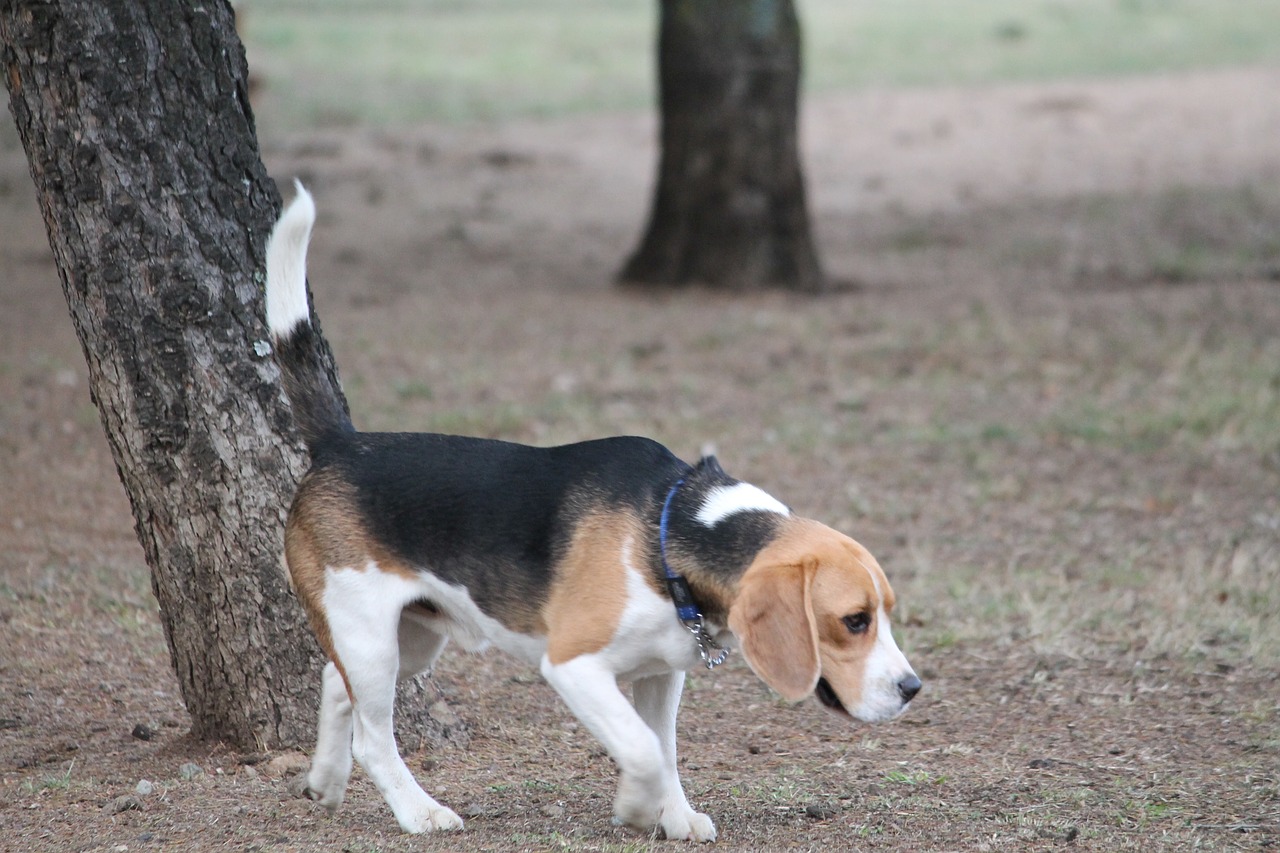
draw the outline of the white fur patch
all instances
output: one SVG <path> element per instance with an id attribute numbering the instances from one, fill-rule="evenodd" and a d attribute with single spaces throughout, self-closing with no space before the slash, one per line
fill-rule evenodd
<path id="1" fill-rule="evenodd" d="M 848 709 L 853 716 L 860 720 L 874 722 L 892 719 L 900 714 L 905 709 L 897 685 L 906 677 L 913 674 L 913 670 L 894 639 L 888 615 L 882 606 L 876 611 L 877 633 L 875 643 L 867 658 L 864 673 L 862 700 L 858 707 Z"/>
<path id="2" fill-rule="evenodd" d="M 466 651 L 479 652 L 492 644 L 512 656 L 536 664 L 545 652 L 546 638 L 525 635 L 512 631 L 481 611 L 464 587 L 452 585 L 424 571 L 412 580 L 400 575 L 381 572 L 372 560 L 360 571 L 349 568 L 326 568 L 325 610 L 334 632 L 349 632 L 352 637 L 361 637 L 369 631 L 368 620 L 376 613 L 394 629 L 403 607 L 413 601 L 423 599 L 431 601 L 442 613 L 438 618 L 415 616 L 424 626 L 451 639 Z"/>
<path id="3" fill-rule="evenodd" d="M 330 719 L 322 721 L 322 738 L 328 734 L 329 744 L 321 740 L 317 752 L 321 770 L 308 776 L 308 788 L 314 782 L 320 798 L 334 802 L 340 793 L 349 762 L 341 745 L 350 732 L 350 751 L 386 800 L 402 829 L 411 833 L 462 828 L 462 820 L 423 791 L 397 751 L 392 720 L 394 688 L 398 667 L 398 627 L 401 608 L 421 595 L 421 584 L 410 578 L 381 572 L 372 560 L 363 569 L 327 567 L 323 603 L 331 631 L 336 659 L 342 665 L 351 698 L 350 730 L 341 716 L 345 713 L 332 675 L 327 675 L 326 701 Z"/>
<path id="4" fill-rule="evenodd" d="M 877 632 L 875 643 L 868 656 L 864 670 L 862 700 L 858 707 L 847 709 L 855 718 L 868 722 L 877 722 L 895 718 L 905 710 L 897 685 L 905 678 L 915 673 L 893 637 L 889 616 L 881 603 L 877 610 L 876 616 Z M 882 599 L 883 593 L 877 574 L 858 561 L 863 570 L 867 572 L 875 589 L 877 598 Z"/>
<path id="5" fill-rule="evenodd" d="M 628 679 L 677 670 L 688 670 L 697 664 L 697 645 L 689 631 L 680 624 L 670 600 L 655 593 L 640 573 L 627 561 L 627 601 L 614 640 L 598 654 L 614 673 Z"/>
<path id="6" fill-rule="evenodd" d="M 295 181 L 297 194 L 292 202 L 285 208 L 273 229 L 266 248 L 266 303 L 267 323 L 273 337 L 283 338 L 301 323 L 309 322 L 310 316 L 306 290 L 306 257 L 311 231 L 315 221 L 316 211 L 313 199 L 300 182 Z"/>
<path id="7" fill-rule="evenodd" d="M 510 630 L 495 619 L 483 613 L 464 587 L 452 585 L 426 572 L 419 574 L 419 598 L 430 600 L 443 614 L 438 626 L 432 626 L 453 639 L 462 649 L 472 652 L 482 651 L 490 644 L 519 659 L 535 664 L 542 658 L 547 646 L 545 637 L 527 635 Z"/>
<path id="8" fill-rule="evenodd" d="M 729 516 L 742 511 L 766 511 L 790 516 L 790 510 L 778 500 L 758 487 L 744 482 L 728 486 L 719 487 L 711 491 L 696 515 L 696 519 L 705 526 L 712 527 Z"/>

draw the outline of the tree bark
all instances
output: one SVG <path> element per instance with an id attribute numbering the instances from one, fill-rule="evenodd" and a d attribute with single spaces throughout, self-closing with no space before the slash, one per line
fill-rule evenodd
<path id="1" fill-rule="evenodd" d="M 823 290 L 825 282 L 810 234 L 797 139 L 800 31 L 792 0 L 662 0 L 658 58 L 661 123 L 661 161 L 647 232 L 619 276 L 625 282 L 667 285 L 699 283 L 736 291 L 766 287 L 811 291 Z"/>
<path id="2" fill-rule="evenodd" d="M 89 382 L 145 553 L 179 685 L 197 736 L 258 750 L 309 742 L 314 732 L 322 658 L 280 565 L 281 528 L 296 483 L 306 465 L 270 354 L 261 311 L 264 243 L 280 207 L 280 196 L 261 162 L 247 92 L 247 69 L 231 9 L 223 0 L 194 4 L 157 0 L 127 2 L 0 0 L 0 61 L 70 312 L 88 365 Z"/>

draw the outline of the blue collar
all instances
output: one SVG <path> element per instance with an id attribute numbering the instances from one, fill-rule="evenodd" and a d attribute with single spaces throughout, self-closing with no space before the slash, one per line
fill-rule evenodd
<path id="1" fill-rule="evenodd" d="M 708 669 L 713 669 L 727 660 L 728 650 L 717 645 L 705 627 L 702 615 L 693 598 L 692 592 L 686 579 L 671 568 L 666 556 L 670 509 L 675 495 L 684 482 L 683 476 L 670 489 L 665 499 L 660 517 L 659 530 L 659 552 L 666 583 L 680 621 L 693 635 L 698 645 L 700 657 Z"/>

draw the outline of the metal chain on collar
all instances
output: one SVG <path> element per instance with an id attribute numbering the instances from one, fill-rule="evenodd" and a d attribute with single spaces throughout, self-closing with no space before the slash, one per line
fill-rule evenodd
<path id="1" fill-rule="evenodd" d="M 729 649 L 717 645 L 699 618 L 695 624 L 686 623 L 686 627 L 693 635 L 697 643 L 700 657 L 708 670 L 713 670 L 725 662 L 729 655 Z"/>
<path id="2" fill-rule="evenodd" d="M 695 602 L 687 580 L 672 569 L 666 560 L 666 543 L 670 506 L 677 491 L 684 481 L 682 477 L 672 486 L 664 502 L 660 519 L 659 532 L 660 556 L 668 587 L 680 621 L 692 634 L 698 647 L 699 655 L 708 670 L 712 670 L 724 663 L 728 658 L 729 650 L 717 645 L 705 626 L 702 615 Z"/>

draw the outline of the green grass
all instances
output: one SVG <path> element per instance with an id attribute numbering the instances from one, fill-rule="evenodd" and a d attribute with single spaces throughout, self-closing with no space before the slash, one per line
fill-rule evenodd
<path id="1" fill-rule="evenodd" d="M 884 777 L 887 781 L 897 784 L 911 786 L 919 785 L 942 784 L 946 781 L 944 776 L 934 774 L 924 770 L 891 770 L 884 773 Z"/>
<path id="2" fill-rule="evenodd" d="M 75 761 L 71 760 L 63 772 L 55 774 L 45 774 L 38 780 L 26 780 L 21 787 L 22 793 L 27 795 L 38 794 L 43 791 L 56 790 L 65 790 L 70 788 L 72 771 L 75 765 Z"/>
<path id="3" fill-rule="evenodd" d="M 856 2 L 823 1 L 798 4 L 806 26 L 810 85 L 817 88 L 877 85 L 925 85 L 1172 71 L 1237 63 L 1276 61 L 1280 49 L 1273 36 L 1280 24 L 1280 4 L 1261 0 L 1228 3 L 1205 0 L 975 0 L 960 3 L 943 0 Z"/>
<path id="4" fill-rule="evenodd" d="M 241 27 L 252 69 L 266 82 L 272 115 L 289 125 L 358 124 L 392 125 L 423 120 L 466 121 L 646 107 L 654 102 L 654 53 L 658 6 L 655 0 L 450 0 L 258 0 L 247 8 Z M 804 26 L 806 85 L 809 91 L 875 86 L 929 85 L 1143 73 L 1280 61 L 1280 4 L 1270 0 L 1053 0 L 800 0 L 797 5 Z"/>
<path id="5" fill-rule="evenodd" d="M 1280 350 L 1272 343 L 1231 338 L 1214 345 L 1205 346 L 1184 362 L 1158 374 L 1118 376 L 1100 389 L 1097 398 L 1080 397 L 1065 401 L 1040 428 L 1046 436 L 1058 435 L 1089 445 L 1111 446 L 1136 452 L 1172 448 L 1251 449 L 1264 456 L 1280 450 L 1274 424 L 1280 423 Z"/>
<path id="6" fill-rule="evenodd" d="M 1098 559 L 1084 559 L 1075 554 L 1034 554 L 1023 561 L 995 569 L 985 565 L 952 565 L 945 567 L 946 581 L 937 576 L 945 570 L 916 555 L 919 574 L 945 593 L 942 605 L 915 604 L 907 610 L 925 625 L 908 632 L 907 651 L 923 654 L 982 636 L 988 625 L 998 625 L 1045 654 L 1081 655 L 1130 636 L 1142 636 L 1144 653 L 1198 661 L 1220 656 L 1264 662 L 1280 660 L 1280 638 L 1269 622 L 1280 601 L 1274 585 L 1280 554 L 1264 537 L 1255 536 L 1212 548 L 1192 548 L 1181 559 L 1134 544 L 1127 553 Z"/>
<path id="7" fill-rule="evenodd" d="M 511 115 L 551 115 L 577 111 L 637 106 L 650 101 L 649 53 L 655 27 L 655 7 L 635 2 L 572 3 L 564 0 L 533 2 L 444 2 L 257 3 L 248 14 L 243 31 L 251 67 L 286 96 L 280 99 L 286 120 L 305 123 L 386 124 L 427 119 L 451 121 L 499 118 Z"/>

